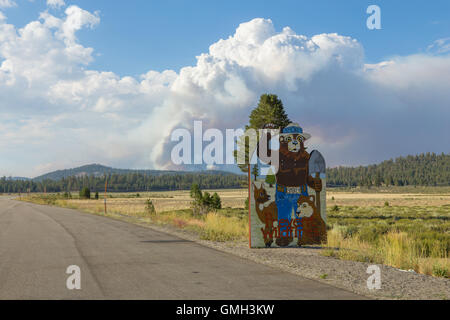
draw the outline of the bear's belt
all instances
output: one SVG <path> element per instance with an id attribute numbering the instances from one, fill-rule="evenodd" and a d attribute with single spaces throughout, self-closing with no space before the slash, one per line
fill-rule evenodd
<path id="1" fill-rule="evenodd" d="M 306 191 L 306 186 L 294 187 L 285 186 L 281 185 L 277 185 L 277 191 L 280 192 L 288 194 L 301 194 Z"/>

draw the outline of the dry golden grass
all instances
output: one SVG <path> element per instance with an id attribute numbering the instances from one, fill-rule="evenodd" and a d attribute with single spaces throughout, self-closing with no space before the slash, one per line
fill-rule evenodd
<path id="1" fill-rule="evenodd" d="M 406 270 L 412 269 L 423 274 L 445 277 L 450 277 L 449 245 L 450 241 L 450 193 L 448 188 L 436 188 L 426 187 L 421 194 L 414 188 L 397 189 L 391 193 L 378 190 L 359 192 L 339 191 L 333 190 L 327 194 L 329 210 L 328 215 L 328 223 L 332 228 L 328 233 L 327 249 L 321 253 L 327 256 L 335 256 L 344 259 L 379 263 Z"/>
<path id="2" fill-rule="evenodd" d="M 371 207 L 384 205 L 386 201 L 393 206 L 440 206 L 450 204 L 450 194 L 429 194 L 407 193 L 394 193 L 390 194 L 386 193 L 372 193 L 350 192 L 343 192 L 329 191 L 327 194 L 328 205 L 349 206 L 355 206 L 364 207 L 371 206 Z"/>
<path id="3" fill-rule="evenodd" d="M 431 254 L 429 255 L 424 253 L 411 236 L 404 232 L 390 232 L 380 237 L 379 241 L 375 242 L 369 242 L 361 239 L 359 235 L 347 236 L 342 232 L 342 228 L 336 226 L 328 232 L 327 248 L 321 253 L 326 256 L 334 256 L 346 260 L 351 260 L 383 264 L 405 270 L 412 270 L 423 274 L 444 277 L 450 277 L 450 260 L 446 251 L 436 242 Z"/>
<path id="4" fill-rule="evenodd" d="M 217 213 L 211 213 L 206 216 L 204 228 L 201 237 L 205 239 L 220 241 L 241 240 L 247 238 L 249 228 L 247 219 L 240 219 L 237 217 L 228 217 L 221 215 Z"/>
<path id="5" fill-rule="evenodd" d="M 191 206 L 192 199 L 190 198 L 189 191 L 174 191 L 172 192 L 151 192 L 139 193 L 139 197 L 136 197 L 136 193 L 124 193 L 108 194 L 107 203 L 107 211 L 113 213 L 120 213 L 125 215 L 136 216 L 142 215 L 145 211 L 147 199 L 151 199 L 158 213 L 180 210 L 189 209 Z M 245 189 L 231 189 L 229 190 L 205 190 L 212 194 L 217 191 L 222 200 L 222 206 L 225 208 L 243 208 L 245 200 L 249 192 Z M 64 205 L 94 213 L 104 212 L 104 200 L 102 199 L 89 201 L 77 199 L 67 199 Z"/>
<path id="6" fill-rule="evenodd" d="M 327 195 L 328 206 L 348 206 L 369 207 L 384 206 L 387 201 L 392 206 L 412 207 L 413 206 L 439 206 L 450 204 L 450 193 L 424 194 L 426 193 L 371 193 L 338 191 L 328 190 Z M 155 209 L 159 212 L 177 210 L 181 210 L 189 208 L 192 200 L 189 195 L 189 191 L 169 191 L 167 192 L 144 192 L 139 193 L 140 197 L 136 199 L 136 193 L 110 193 L 107 200 L 108 208 L 122 210 L 129 212 L 141 211 L 145 207 L 145 203 L 147 199 L 151 199 L 155 205 Z M 224 208 L 242 208 L 248 196 L 248 189 L 232 189 L 228 190 L 205 190 L 211 193 L 217 192 L 222 200 L 222 204 Z M 91 208 L 98 204 L 71 199 L 69 203 Z M 103 199 L 97 200 L 103 204 Z"/>

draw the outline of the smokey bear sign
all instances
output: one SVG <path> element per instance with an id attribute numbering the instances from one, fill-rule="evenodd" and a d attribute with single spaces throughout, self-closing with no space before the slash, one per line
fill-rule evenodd
<path id="1" fill-rule="evenodd" d="M 292 124 L 278 130 L 278 135 L 264 134 L 260 135 L 256 154 L 266 174 L 250 178 L 250 246 L 254 248 L 269 247 L 285 247 L 320 244 L 326 240 L 326 165 L 323 156 L 317 151 L 308 153 L 305 144 L 312 137 L 297 124 Z M 274 145 L 278 145 L 279 158 L 276 167 L 267 162 L 267 157 L 262 156 L 260 149 L 268 150 L 269 155 L 275 149 Z M 265 127 L 273 129 L 270 125 Z"/>

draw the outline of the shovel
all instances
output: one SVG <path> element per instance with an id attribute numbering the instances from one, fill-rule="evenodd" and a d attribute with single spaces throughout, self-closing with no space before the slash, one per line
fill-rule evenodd
<path id="1" fill-rule="evenodd" d="M 311 176 L 315 176 L 315 178 L 321 178 L 321 174 L 325 174 L 326 172 L 326 163 L 324 158 L 320 152 L 316 150 L 315 150 L 310 153 L 309 167 L 309 173 Z M 320 215 L 321 213 L 321 207 L 320 192 L 316 192 L 316 206 L 319 213 Z"/>

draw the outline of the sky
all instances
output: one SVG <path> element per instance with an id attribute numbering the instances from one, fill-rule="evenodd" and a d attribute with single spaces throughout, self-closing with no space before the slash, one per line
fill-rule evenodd
<path id="1" fill-rule="evenodd" d="M 371 164 L 399 156 L 424 152 L 449 153 L 450 143 L 450 2 L 446 1 L 211 1 L 77 0 L 0 0 L 0 176 L 35 176 L 49 171 L 93 163 L 125 168 L 173 169 L 170 159 L 170 134 L 177 127 L 192 128 L 194 120 L 203 120 L 205 127 L 223 129 L 243 127 L 260 95 L 266 92 L 278 94 L 291 118 L 314 136 L 308 145 L 323 152 L 330 166 Z M 369 30 L 366 25 L 368 5 L 377 4 L 381 10 L 381 30 Z"/>

